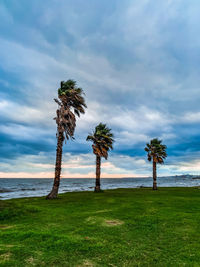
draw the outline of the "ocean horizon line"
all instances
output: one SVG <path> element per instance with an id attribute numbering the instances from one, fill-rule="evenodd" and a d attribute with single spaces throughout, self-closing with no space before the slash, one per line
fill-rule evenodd
<path id="1" fill-rule="evenodd" d="M 128 177 L 103 177 L 100 179 L 136 179 L 141 178 L 143 179 L 148 178 L 152 178 L 152 176 L 130 176 Z M 200 179 L 200 175 L 198 174 L 179 174 L 177 175 L 168 175 L 158 176 L 158 178 L 177 177 L 199 177 Z M 0 177 L 0 179 L 54 179 L 54 177 Z M 97 179 L 94 177 L 61 177 L 61 179 Z"/>

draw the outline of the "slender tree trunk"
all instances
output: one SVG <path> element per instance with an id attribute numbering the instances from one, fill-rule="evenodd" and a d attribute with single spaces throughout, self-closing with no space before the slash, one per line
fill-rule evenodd
<path id="1" fill-rule="evenodd" d="M 96 156 L 96 181 L 95 192 L 97 192 L 101 191 L 100 184 L 100 180 L 101 166 L 101 157 L 97 155 Z"/>
<path id="2" fill-rule="evenodd" d="M 58 137 L 57 140 L 56 160 L 55 171 L 55 176 L 53 186 L 51 191 L 46 197 L 46 199 L 53 199 L 57 198 L 58 192 L 60 181 L 61 168 L 62 160 L 62 150 L 64 137 L 62 132 L 60 132 Z"/>
<path id="3" fill-rule="evenodd" d="M 157 178 L 156 167 L 156 163 L 154 159 L 153 162 L 153 190 L 157 190 Z"/>

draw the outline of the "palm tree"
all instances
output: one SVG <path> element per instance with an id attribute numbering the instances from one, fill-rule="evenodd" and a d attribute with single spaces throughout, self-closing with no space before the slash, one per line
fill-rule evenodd
<path id="1" fill-rule="evenodd" d="M 96 156 L 96 181 L 95 192 L 97 192 L 101 191 L 100 187 L 100 183 L 101 163 L 101 157 L 104 157 L 107 161 L 108 155 L 108 151 L 111 149 L 113 149 L 113 145 L 112 147 L 114 141 L 113 138 L 113 134 L 111 133 L 111 129 L 110 129 L 104 124 L 100 123 L 100 124 L 96 126 L 94 131 L 92 134 L 88 135 L 86 140 L 88 141 L 92 141 L 93 142 L 92 149 L 93 147 L 93 152 Z"/>
<path id="2" fill-rule="evenodd" d="M 58 108 L 56 112 L 57 115 L 55 119 L 57 124 L 57 135 L 56 133 L 57 141 L 56 161 L 55 168 L 55 176 L 53 186 L 51 192 L 47 195 L 46 199 L 52 199 L 57 198 L 58 191 L 60 182 L 61 167 L 62 161 L 62 149 L 64 140 L 74 139 L 74 133 L 76 125 L 76 114 L 79 118 L 81 114 L 85 114 L 85 108 L 87 108 L 83 94 L 84 94 L 82 88 L 77 87 L 75 80 L 69 80 L 65 82 L 63 80 L 58 91 L 58 99 L 54 99 L 57 104 L 58 104 Z"/>
<path id="3" fill-rule="evenodd" d="M 150 143 L 147 143 L 145 149 L 145 150 L 147 153 L 148 160 L 153 162 L 153 190 L 157 190 L 157 177 L 156 168 L 157 163 L 162 164 L 164 163 L 164 160 L 167 156 L 166 150 L 167 148 L 166 146 L 162 144 L 162 140 L 158 140 L 157 138 L 150 140 Z"/>

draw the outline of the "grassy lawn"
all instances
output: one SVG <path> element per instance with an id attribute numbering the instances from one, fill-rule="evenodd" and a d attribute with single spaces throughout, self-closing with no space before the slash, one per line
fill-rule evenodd
<path id="1" fill-rule="evenodd" d="M 143 188 L 139 189 L 126 189 L 108 190 L 103 193 L 81 192 L 67 193 L 59 196 L 57 200 L 46 200 L 42 198 L 28 198 L 0 201 L 0 266 L 88 266 L 190 266 L 200 266 L 200 190 L 195 188 L 161 188 L 157 191 Z"/>

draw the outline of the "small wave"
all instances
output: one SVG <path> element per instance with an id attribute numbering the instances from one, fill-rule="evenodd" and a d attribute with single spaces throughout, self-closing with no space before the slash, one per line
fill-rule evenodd
<path id="1" fill-rule="evenodd" d="M 36 191 L 36 188 L 22 188 L 21 191 Z M 38 190 L 38 189 L 37 188 L 37 190 Z"/>
<path id="2" fill-rule="evenodd" d="M 14 192 L 13 190 L 5 189 L 0 189 L 0 193 L 3 193 Z"/>

